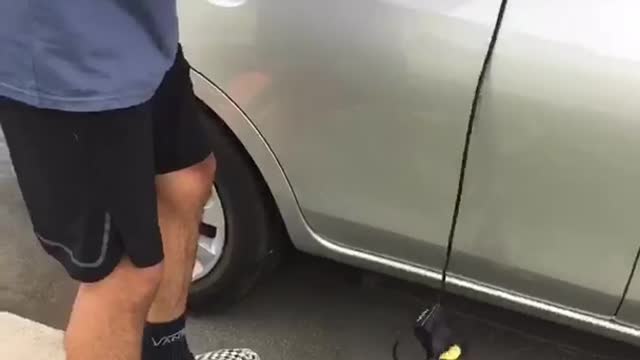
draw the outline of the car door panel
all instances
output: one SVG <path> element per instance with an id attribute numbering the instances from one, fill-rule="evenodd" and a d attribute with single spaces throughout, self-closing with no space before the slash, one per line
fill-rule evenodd
<path id="1" fill-rule="evenodd" d="M 499 7 L 499 0 L 325 0 L 269 0 L 247 1 L 241 6 L 225 9 L 213 5 L 216 1 L 194 1 L 181 3 L 181 14 L 188 20 L 181 27 L 188 56 L 193 66 L 224 90 L 247 113 L 277 156 L 294 190 L 307 222 L 317 233 L 344 245 L 431 267 L 441 267 L 455 194 L 467 116 L 477 78 Z M 204 33 L 225 34 L 208 36 Z"/>
<path id="2" fill-rule="evenodd" d="M 638 244 L 638 214 L 640 210 L 640 163 L 636 160 L 640 150 L 640 103 L 636 100 L 640 89 L 640 48 L 627 32 L 638 33 L 640 29 L 635 19 L 625 15 L 633 11 L 631 1 L 581 1 L 523 0 L 510 1 L 484 90 L 471 144 L 471 150 L 452 267 L 454 273 L 527 295 L 601 315 L 612 315 L 618 305 L 633 264 Z"/>

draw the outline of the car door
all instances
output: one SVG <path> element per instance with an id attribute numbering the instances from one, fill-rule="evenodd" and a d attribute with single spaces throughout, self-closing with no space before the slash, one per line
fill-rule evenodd
<path id="1" fill-rule="evenodd" d="M 638 248 L 638 215 L 640 211 L 640 162 L 636 159 L 640 151 L 640 103 L 636 100 L 640 89 L 640 47 L 632 35 L 640 32 L 640 25 L 632 15 L 635 1 L 585 1 L 522 0 L 509 2 L 488 78 L 483 91 L 477 122 L 472 139 L 467 181 L 465 187 L 452 267 L 454 273 L 505 289 L 595 314 L 612 315 L 616 311 L 631 271 Z M 629 300 L 621 315 L 630 322 L 638 319 L 633 301 L 637 298 L 637 280 L 629 294 Z"/>
<path id="2" fill-rule="evenodd" d="M 499 0 L 251 0 L 234 2 L 234 7 L 220 7 L 230 2 L 194 0 L 181 2 L 182 34 L 190 42 L 185 44 L 192 65 L 225 91 L 248 115 L 278 158 L 295 193 L 307 223 L 316 233 L 343 245 L 430 267 L 440 267 L 454 200 L 467 117 L 477 79 L 499 7 Z"/>

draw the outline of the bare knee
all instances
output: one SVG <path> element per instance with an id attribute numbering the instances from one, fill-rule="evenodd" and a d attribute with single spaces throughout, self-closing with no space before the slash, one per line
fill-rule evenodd
<path id="1" fill-rule="evenodd" d="M 207 202 L 211 195 L 212 188 L 215 177 L 216 167 L 217 165 L 214 157 L 212 155 L 203 161 L 185 170 L 184 176 L 189 178 L 186 182 L 192 185 L 190 188 L 184 187 L 187 197 L 191 200 L 198 203 L 202 207 Z"/>
<path id="2" fill-rule="evenodd" d="M 131 274 L 130 287 L 137 288 L 131 292 L 131 297 L 135 303 L 134 306 L 140 306 L 146 312 L 156 294 L 164 275 L 164 267 L 162 262 L 156 265 L 144 268 L 136 268 L 132 270 L 133 274 Z"/>
<path id="3" fill-rule="evenodd" d="M 76 354 L 73 356 L 69 355 L 68 359 L 79 359 L 77 355 L 88 352 L 87 346 L 95 346 L 96 337 L 112 333 L 124 334 L 137 341 L 136 335 L 141 333 L 145 318 L 154 299 L 163 276 L 163 263 L 144 268 L 137 268 L 128 259 L 124 259 L 106 278 L 94 283 L 84 283 L 80 285 L 64 340 L 65 348 L 68 354 Z"/>
<path id="4" fill-rule="evenodd" d="M 99 306 L 103 306 L 109 309 L 114 309 L 125 310 L 131 312 L 140 312 L 145 313 L 153 300 L 163 277 L 163 263 L 148 267 L 143 268 L 139 268 L 132 264 L 128 259 L 124 259 L 114 270 L 109 276 L 99 282 L 87 284 L 81 284 L 79 290 L 75 306 L 82 306 L 86 307 Z"/>
<path id="5" fill-rule="evenodd" d="M 203 207 L 210 198 L 216 169 L 216 164 L 214 156 L 210 156 L 201 162 L 188 168 L 164 175 L 158 176 L 156 182 L 159 206 L 161 211 L 166 211 L 191 217 L 199 217 Z"/>

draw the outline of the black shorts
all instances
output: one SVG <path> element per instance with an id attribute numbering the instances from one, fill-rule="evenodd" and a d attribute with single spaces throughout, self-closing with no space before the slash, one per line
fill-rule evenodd
<path id="1" fill-rule="evenodd" d="M 148 267 L 159 263 L 163 258 L 162 245 L 157 216 L 155 175 L 179 170 L 198 163 L 211 154 L 211 148 L 201 122 L 189 74 L 189 65 L 180 51 L 153 98 L 145 104 L 129 108 L 103 112 L 79 113 L 36 108 L 6 99 L 0 99 L 0 119 L 20 186 L 37 238 L 45 250 L 62 264 L 73 278 L 83 282 L 93 282 L 105 278 L 126 255 L 137 267 Z"/>

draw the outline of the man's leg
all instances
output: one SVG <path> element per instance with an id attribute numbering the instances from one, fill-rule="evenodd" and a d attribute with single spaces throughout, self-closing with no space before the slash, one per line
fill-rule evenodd
<path id="1" fill-rule="evenodd" d="M 141 356 L 141 346 L 142 334 L 145 318 L 163 274 L 162 264 L 146 268 L 137 268 L 126 258 L 115 269 L 109 276 L 99 282 L 82 284 L 79 289 L 73 308 L 68 327 L 65 336 L 65 348 L 68 360 L 139 360 Z"/>
<path id="2" fill-rule="evenodd" d="M 184 336 L 184 317 L 188 291 L 191 281 L 203 208 L 210 196 L 216 165 L 205 130 L 200 122 L 199 111 L 189 75 L 190 68 L 180 48 L 174 63 L 165 76 L 152 100 L 154 128 L 154 143 L 156 174 L 155 180 L 157 197 L 158 216 L 164 251 L 166 255 L 164 275 L 156 297 L 152 304 L 147 318 L 148 324 L 145 330 L 143 356 L 144 360 L 168 360 L 180 358 L 182 348 L 188 353 Z"/>
<path id="3" fill-rule="evenodd" d="M 81 283 L 65 337 L 67 360 L 140 360 L 142 333 L 146 315 L 162 278 L 162 242 L 158 224 L 153 145 L 153 126 L 149 108 L 145 105 L 120 110 L 92 113 L 76 113 L 39 109 L 15 102 L 0 102 L 0 118 L 21 189 L 38 240 L 44 249 L 64 266 L 70 276 Z"/>
<path id="4" fill-rule="evenodd" d="M 189 65 L 179 49 L 173 65 L 166 74 L 151 102 L 153 111 L 155 166 L 157 175 L 155 179 L 159 222 L 165 256 L 164 275 L 148 315 L 143 338 L 143 360 L 190 360 L 194 357 L 189 350 L 185 335 L 185 314 L 188 290 L 191 282 L 203 209 L 211 193 L 216 165 L 206 131 L 201 122 L 201 112 L 192 88 Z M 256 360 L 260 358 L 251 350 L 232 350 L 199 355 L 197 359 Z"/>
<path id="5" fill-rule="evenodd" d="M 188 168 L 157 176 L 156 180 L 159 220 L 165 256 L 164 276 L 162 280 L 156 297 L 151 306 L 147 320 L 152 323 L 158 323 L 171 321 L 183 315 L 186 309 L 187 296 L 192 277 L 192 273 L 197 249 L 197 240 L 199 236 L 199 226 L 202 216 L 203 207 L 209 199 L 214 178 L 215 161 L 212 155 L 205 160 Z"/>
<path id="6" fill-rule="evenodd" d="M 199 224 L 201 220 L 203 208 L 210 196 L 215 170 L 215 161 L 212 155 L 201 162 L 187 168 L 157 176 L 156 181 L 159 221 L 165 256 L 163 277 L 148 314 L 143 347 L 143 360 L 192 360 L 184 332 L 186 304 L 197 248 L 197 241 L 199 234 Z"/>

